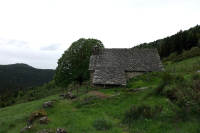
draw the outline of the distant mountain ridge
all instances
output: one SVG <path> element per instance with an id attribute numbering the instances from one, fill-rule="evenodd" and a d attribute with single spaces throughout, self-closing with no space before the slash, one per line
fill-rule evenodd
<path id="1" fill-rule="evenodd" d="M 17 64 L 4 65 L 0 65 L 0 91 L 7 90 L 9 91 L 22 90 L 28 87 L 33 86 L 37 86 L 50 81 L 54 79 L 53 78 L 55 71 L 50 69 L 37 69 L 33 67 L 26 64 L 21 63 L 17 63 Z"/>

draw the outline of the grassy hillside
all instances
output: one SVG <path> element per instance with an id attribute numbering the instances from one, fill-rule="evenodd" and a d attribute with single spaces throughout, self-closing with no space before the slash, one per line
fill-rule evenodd
<path id="1" fill-rule="evenodd" d="M 59 98 L 58 94 L 47 97 L 43 99 L 32 101 L 27 103 L 23 103 L 13 106 L 0 109 L 0 133 L 8 132 L 13 133 L 19 132 L 23 127 L 27 126 L 26 120 L 27 121 L 31 112 L 37 111 L 37 110 L 42 108 L 43 103 L 50 100 L 54 101 L 54 106 L 46 109 L 45 110 L 51 121 L 46 125 L 41 125 L 37 122 L 33 123 L 34 129 L 28 132 L 33 133 L 43 129 L 55 129 L 59 127 L 65 128 L 70 133 L 94 133 L 98 132 L 121 133 L 159 133 L 163 132 L 170 133 L 196 133 L 200 132 L 199 122 L 200 124 L 200 74 L 195 72 L 200 69 L 200 57 L 197 57 L 185 60 L 180 62 L 174 63 L 169 62 L 165 64 L 166 72 L 155 72 L 149 74 L 149 82 L 146 81 L 147 75 L 138 76 L 131 79 L 128 83 L 127 89 L 122 88 L 104 89 L 94 91 L 91 89 L 89 93 L 78 93 L 78 95 L 74 89 L 73 94 L 80 96 L 75 99 L 63 99 Z M 134 89 L 141 87 L 148 87 L 150 88 L 142 91 L 134 91 Z M 174 67 L 175 67 L 177 72 L 173 73 Z"/>
<path id="2" fill-rule="evenodd" d="M 36 86 L 50 81 L 53 80 L 54 70 L 49 70 L 37 69 L 30 66 L 26 64 L 13 64 L 11 65 L 0 65 L 0 92 L 4 90 L 11 91 L 22 90 L 30 86 Z"/>

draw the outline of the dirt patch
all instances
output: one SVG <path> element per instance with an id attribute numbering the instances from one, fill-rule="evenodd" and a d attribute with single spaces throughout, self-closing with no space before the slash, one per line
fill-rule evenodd
<path id="1" fill-rule="evenodd" d="M 89 94 L 93 94 L 97 96 L 98 96 L 99 99 L 104 99 L 108 97 L 108 96 L 100 92 L 96 91 L 90 91 Z"/>

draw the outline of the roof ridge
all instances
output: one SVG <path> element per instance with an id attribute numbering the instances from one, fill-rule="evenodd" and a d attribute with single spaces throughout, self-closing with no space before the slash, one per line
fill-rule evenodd
<path id="1" fill-rule="evenodd" d="M 102 50 L 157 50 L 157 48 L 99 48 Z"/>

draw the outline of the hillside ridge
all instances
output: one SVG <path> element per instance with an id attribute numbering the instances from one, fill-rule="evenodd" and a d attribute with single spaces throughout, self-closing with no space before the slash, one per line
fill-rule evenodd
<path id="1" fill-rule="evenodd" d="M 33 86 L 37 86 L 53 80 L 53 76 L 55 72 L 54 70 L 50 69 L 38 69 L 26 64 L 22 63 L 15 63 L 17 64 L 1 65 L 0 66 L 0 91 L 6 90 L 11 91 L 22 90 L 28 87 Z"/>

